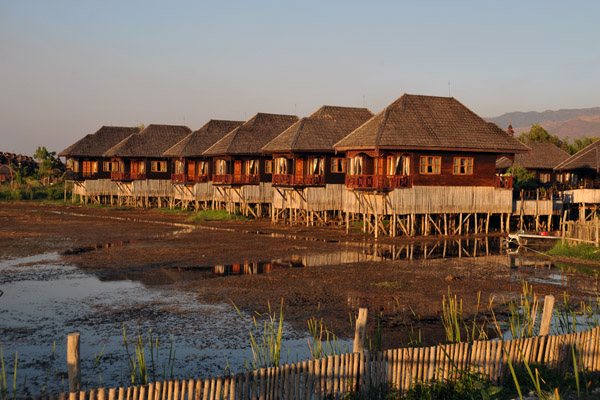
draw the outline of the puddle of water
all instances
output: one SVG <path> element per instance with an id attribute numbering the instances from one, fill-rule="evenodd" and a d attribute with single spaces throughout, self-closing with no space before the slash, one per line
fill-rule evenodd
<path id="1" fill-rule="evenodd" d="M 207 305 L 198 302 L 194 293 L 177 290 L 177 285 L 158 287 L 150 291 L 142 284 L 130 280 L 100 281 L 97 277 L 83 273 L 76 268 L 55 263 L 57 253 L 0 262 L 1 289 L 5 293 L 0 299 L 0 337 L 6 363 L 11 366 L 14 352 L 18 351 L 19 366 L 17 379 L 20 384 L 25 378 L 32 395 L 38 393 L 46 386 L 46 390 L 54 392 L 65 390 L 63 377 L 66 373 L 66 338 L 69 333 L 81 332 L 82 383 L 87 387 L 128 385 L 127 360 L 123 344 L 123 325 L 128 327 L 129 346 L 131 352 L 139 330 L 146 342 L 150 328 L 159 342 L 158 364 L 161 368 L 169 353 L 169 343 L 171 334 L 176 352 L 175 375 L 182 378 L 208 377 L 222 374 L 227 364 L 235 372 L 243 370 L 245 358 L 251 358 L 248 333 L 252 326 L 250 317 L 241 318 L 231 305 Z M 305 333 L 300 333 L 285 325 L 282 359 L 305 360 L 309 356 Z M 95 366 L 94 358 L 102 352 L 102 361 Z M 55 342 L 56 348 L 54 359 L 51 352 Z M 351 346 L 351 341 L 341 341 L 345 346 Z M 35 265 L 34 261 L 48 263 Z"/>

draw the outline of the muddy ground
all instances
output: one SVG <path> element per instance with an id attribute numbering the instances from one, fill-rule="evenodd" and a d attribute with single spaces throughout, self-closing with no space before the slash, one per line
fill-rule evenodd
<path id="1" fill-rule="evenodd" d="M 509 259 L 497 246 L 498 238 L 489 238 L 487 256 L 485 241 L 479 242 L 478 257 L 416 259 L 382 260 L 377 254 L 378 247 L 414 245 L 420 255 L 425 244 L 431 249 L 440 238 L 418 239 L 383 238 L 377 241 L 356 231 L 347 236 L 344 229 L 335 227 L 319 228 L 270 224 L 270 220 L 186 222 L 189 214 L 149 210 L 50 205 L 38 203 L 0 203 L 0 258 L 24 257 L 51 251 L 62 252 L 62 260 L 104 280 L 137 280 L 147 286 L 177 284 L 177 289 L 193 293 L 198 302 L 213 304 L 232 302 L 246 311 L 266 311 L 269 302 L 277 308 L 283 298 L 284 318 L 299 330 L 304 330 L 311 316 L 323 317 L 326 325 L 341 335 L 352 335 L 349 315 L 355 315 L 359 307 L 368 307 L 371 329 L 374 325 L 373 318 L 380 312 L 382 316 L 384 348 L 397 346 L 408 341 L 407 328 L 411 324 L 422 327 L 424 343 L 433 343 L 444 338 L 440 322 L 441 299 L 449 290 L 463 301 L 465 314 L 473 313 L 478 291 L 485 309 L 490 298 L 510 297 L 520 294 L 523 278 L 533 283 L 537 295 L 553 294 L 560 297 L 566 289 L 574 298 L 589 296 L 598 286 L 598 274 L 593 277 L 575 272 L 560 272 L 560 278 L 547 278 L 558 272 L 536 268 L 511 268 Z M 270 263 L 271 272 L 262 274 L 218 276 L 214 266 L 254 263 Z M 290 258 L 317 260 L 317 265 L 301 267 L 299 262 L 290 262 Z M 461 243 L 472 255 L 475 238 L 463 239 Z M 354 255 L 358 262 L 342 263 L 345 255 Z M 117 313 L 103 317 L 118 319 Z M 453 238 L 448 246 L 457 246 Z"/>

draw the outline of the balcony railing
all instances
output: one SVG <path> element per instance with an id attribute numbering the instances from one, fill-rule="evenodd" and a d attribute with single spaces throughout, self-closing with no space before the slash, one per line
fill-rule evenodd
<path id="1" fill-rule="evenodd" d="M 294 184 L 294 175 L 290 174 L 273 174 L 272 177 L 272 181 L 273 185 L 280 186 L 293 186 Z"/>
<path id="2" fill-rule="evenodd" d="M 324 175 L 307 175 L 297 176 L 290 174 L 274 174 L 272 180 L 273 184 L 277 186 L 315 186 L 324 185 Z"/>
<path id="3" fill-rule="evenodd" d="M 260 181 L 260 176 L 257 174 L 247 175 L 235 176 L 231 174 L 213 174 L 212 177 L 213 184 L 220 185 L 245 184 L 258 184 Z"/>
<path id="4" fill-rule="evenodd" d="M 346 175 L 346 186 L 350 188 L 361 189 L 390 190 L 396 188 L 408 188 L 412 187 L 412 177 L 409 175 Z"/>
<path id="5" fill-rule="evenodd" d="M 511 189 L 512 189 L 513 185 L 513 177 L 511 176 L 496 176 L 496 180 L 495 185 L 496 188 Z"/>
<path id="6" fill-rule="evenodd" d="M 122 181 L 141 180 L 145 180 L 146 178 L 146 174 L 144 173 L 126 172 L 120 172 L 115 171 L 111 172 L 111 180 L 116 181 Z"/>
<path id="7" fill-rule="evenodd" d="M 180 173 L 175 173 L 171 174 L 171 181 L 175 183 L 193 183 L 208 182 L 209 178 L 208 175 L 191 175 Z"/>
<path id="8" fill-rule="evenodd" d="M 213 174 L 212 177 L 213 184 L 220 184 L 224 185 L 233 183 L 233 175 L 231 174 Z"/>

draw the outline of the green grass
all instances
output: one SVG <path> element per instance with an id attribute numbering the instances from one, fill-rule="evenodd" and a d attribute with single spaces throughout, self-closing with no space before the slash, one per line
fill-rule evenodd
<path id="1" fill-rule="evenodd" d="M 404 288 L 407 284 L 407 282 L 399 281 L 384 281 L 378 283 L 372 284 L 375 286 L 386 289 L 400 289 Z"/>
<path id="2" fill-rule="evenodd" d="M 236 214 L 230 214 L 223 210 L 203 210 L 189 216 L 187 219 L 188 222 L 200 222 L 211 221 L 234 220 L 248 220 L 249 218 Z"/>
<path id="3" fill-rule="evenodd" d="M 592 245 L 587 244 L 583 244 L 571 245 L 567 243 L 563 243 L 559 242 L 551 249 L 546 253 L 553 256 L 573 258 L 584 260 L 600 262 L 600 249 Z"/>
<path id="4" fill-rule="evenodd" d="M 50 186 L 40 186 L 39 184 L 31 185 L 20 184 L 13 188 L 11 188 L 10 184 L 0 184 L 0 201 L 14 201 L 49 200 L 62 200 L 64 197 L 64 183 L 58 183 Z M 70 190 L 67 190 L 67 198 L 70 198 L 71 194 Z"/>

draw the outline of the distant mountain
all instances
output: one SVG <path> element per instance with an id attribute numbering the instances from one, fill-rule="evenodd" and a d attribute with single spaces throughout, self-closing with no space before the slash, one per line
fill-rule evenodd
<path id="1" fill-rule="evenodd" d="M 512 121 L 513 128 L 517 134 L 529 130 L 532 124 L 539 124 L 552 134 L 556 135 L 563 139 L 568 136 L 572 139 L 584 136 L 592 137 L 593 136 L 600 137 L 600 107 L 592 107 L 594 108 L 576 109 L 563 109 L 555 111 L 549 110 L 542 112 L 510 112 L 494 118 L 485 118 L 489 121 L 495 123 L 505 130 Z"/>

